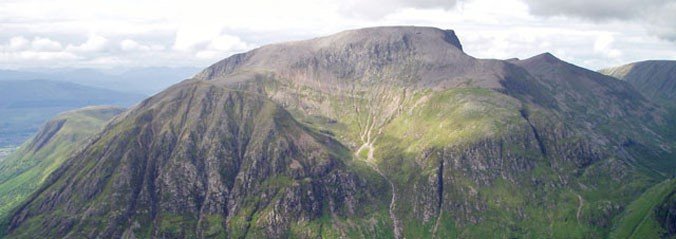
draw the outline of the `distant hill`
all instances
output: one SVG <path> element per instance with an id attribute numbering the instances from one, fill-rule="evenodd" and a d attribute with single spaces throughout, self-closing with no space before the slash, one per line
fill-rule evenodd
<path id="1" fill-rule="evenodd" d="M 127 107 L 141 101 L 146 95 L 131 93 L 126 93 L 80 85 L 72 83 L 46 80 L 0 80 L 0 146 L 19 145 L 37 131 L 39 126 L 49 119 L 61 112 L 90 105 L 113 105 Z"/>
<path id="2" fill-rule="evenodd" d="M 37 189 L 50 173 L 56 169 L 82 144 L 91 136 L 100 131 L 107 121 L 124 110 L 123 108 L 104 106 L 94 106 L 70 111 L 60 114 L 42 126 L 41 130 L 29 141 L 23 144 L 21 148 L 8 156 L 6 160 L 0 161 L 0 218 L 4 217 L 6 213 Z"/>
<path id="3" fill-rule="evenodd" d="M 149 67 L 145 68 L 135 68 L 123 71 L 118 71 L 90 69 L 47 69 L 25 70 L 0 70 L 0 79 L 7 80 L 26 80 L 45 79 L 69 82 L 95 87 L 119 91 L 138 93 L 148 95 L 154 94 L 178 82 L 190 77 L 199 71 L 199 68 L 185 67 L 179 67 L 175 68 L 167 67 Z"/>
<path id="4" fill-rule="evenodd" d="M 654 99 L 665 102 L 672 102 L 676 101 L 676 61 L 662 60 L 645 61 L 637 62 L 611 68 L 600 70 L 601 73 L 612 76 L 630 83 L 648 98 Z"/>

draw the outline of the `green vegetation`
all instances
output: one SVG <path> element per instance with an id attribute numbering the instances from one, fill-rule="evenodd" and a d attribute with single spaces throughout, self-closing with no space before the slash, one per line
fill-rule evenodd
<path id="1" fill-rule="evenodd" d="M 4 147 L 0 148 L 0 162 L 2 162 L 5 157 L 6 157 L 16 150 L 16 147 Z"/>
<path id="2" fill-rule="evenodd" d="M 419 100 L 414 107 L 393 120 L 383 128 L 384 135 L 383 139 L 389 139 L 398 145 L 384 145 L 380 148 L 401 148 L 406 153 L 421 153 L 424 149 L 445 147 L 474 142 L 480 139 L 505 134 L 508 129 L 521 119 L 519 112 L 520 103 L 514 99 L 488 89 L 474 88 L 462 88 L 428 93 Z M 389 144 L 385 140 L 380 144 Z"/>
<path id="3" fill-rule="evenodd" d="M 108 120 L 122 111 L 118 108 L 104 107 L 90 107 L 64 113 L 51 120 L 33 139 L 26 142 L 16 151 L 0 163 L 0 218 L 4 218 L 8 212 L 20 203 L 40 186 L 52 172 L 58 168 L 72 153 L 84 144 L 89 137 L 100 131 Z"/>
<path id="4" fill-rule="evenodd" d="M 645 239 L 656 238 L 661 238 L 664 230 L 657 220 L 656 215 L 656 209 L 672 195 L 676 192 L 676 179 L 670 179 L 656 185 L 649 189 L 634 201 L 629 204 L 617 221 L 609 238 L 621 239 L 638 238 Z"/>
<path id="5" fill-rule="evenodd" d="M 640 97 L 629 85 L 561 61 L 549 54 L 522 61 L 474 60 L 449 43 L 449 31 L 403 28 L 356 37 L 338 37 L 345 45 L 331 44 L 330 38 L 292 43 L 292 50 L 278 51 L 285 43 L 227 59 L 190 79 L 149 99 L 110 126 L 63 169 L 12 218 L 9 237 L 45 236 L 151 237 L 182 238 L 202 237 L 228 238 L 590 238 L 659 236 L 663 210 L 673 199 L 673 181 L 648 189 L 666 179 L 674 168 L 672 127 L 667 115 Z M 29 174 L 34 167 L 50 173 L 63 159 L 44 165 L 29 159 L 13 159 L 5 178 L 36 178 L 40 183 L 46 176 Z M 26 152 L 48 150 L 64 158 L 66 148 L 37 143 L 25 146 Z M 68 132 L 65 125 L 58 130 Z"/>

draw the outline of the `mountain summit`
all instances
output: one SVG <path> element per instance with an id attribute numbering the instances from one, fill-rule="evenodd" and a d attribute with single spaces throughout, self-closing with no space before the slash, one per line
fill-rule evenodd
<path id="1" fill-rule="evenodd" d="M 224 59 L 194 76 L 148 99 L 119 116 L 79 152 L 68 159 L 38 191 L 12 213 L 5 224 L 7 237 L 200 238 L 475 238 L 500 237 L 571 238 L 607 237 L 625 208 L 646 189 L 674 175 L 674 139 L 664 133 L 664 115 L 628 84 L 565 62 L 547 54 L 524 60 L 481 60 L 465 54 L 453 31 L 416 27 L 382 27 L 347 31 L 309 40 L 269 45 Z"/>
<path id="2" fill-rule="evenodd" d="M 396 84 L 406 86 L 441 88 L 455 87 L 468 84 L 483 87 L 500 88 L 499 78 L 505 75 L 509 67 L 500 61 L 476 59 L 464 53 L 458 39 L 453 31 L 421 27 L 378 27 L 346 31 L 329 36 L 308 40 L 268 45 L 243 54 L 238 54 L 212 65 L 197 75 L 195 79 L 221 81 L 232 84 L 253 78 L 251 75 L 273 73 L 278 77 L 297 83 L 329 90 L 332 86 L 340 87 L 356 83 L 373 84 Z"/>

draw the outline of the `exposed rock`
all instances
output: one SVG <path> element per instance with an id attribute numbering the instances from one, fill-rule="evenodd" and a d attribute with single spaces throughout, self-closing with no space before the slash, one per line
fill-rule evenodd
<path id="1" fill-rule="evenodd" d="M 434 28 L 386 27 L 354 30 L 310 40 L 269 45 L 222 60 L 195 76 L 149 99 L 111 123 L 102 134 L 55 173 L 46 186 L 11 217 L 9 237 L 33 236 L 52 237 L 155 237 L 306 238 L 329 237 L 439 237 L 567 237 L 551 228 L 571 228 L 582 237 L 602 237 L 611 220 L 633 196 L 654 182 L 634 165 L 662 172 L 645 158 L 646 152 L 664 153 L 670 150 L 670 138 L 659 131 L 663 114 L 628 84 L 564 62 L 548 53 L 525 60 L 479 60 L 464 53 L 455 33 Z M 628 140 L 646 150 L 623 147 Z"/>

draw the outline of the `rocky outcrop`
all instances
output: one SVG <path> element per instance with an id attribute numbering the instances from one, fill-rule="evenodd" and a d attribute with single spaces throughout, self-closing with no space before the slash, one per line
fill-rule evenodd
<path id="1" fill-rule="evenodd" d="M 311 221 L 325 214 L 341 217 L 350 217 L 361 213 L 364 203 L 377 205 L 373 193 L 362 190 L 380 182 L 368 182 L 346 167 L 346 149 L 330 138 L 311 131 L 296 122 L 280 107 L 260 96 L 226 89 L 203 82 L 193 81 L 184 83 L 147 100 L 111 125 L 83 151 L 56 172 L 46 186 L 15 214 L 11 221 L 9 234 L 58 237 L 119 237 L 123 235 L 141 237 L 203 237 L 206 233 L 220 235 L 256 235 L 275 238 L 284 237 L 293 222 Z M 32 228 L 37 223 L 45 227 Z M 32 218 L 36 214 L 44 215 L 39 218 Z M 178 229 L 173 228 L 176 222 L 180 225 Z"/>
<path id="2" fill-rule="evenodd" d="M 424 153 L 426 160 L 437 161 L 437 164 L 431 164 L 432 169 L 425 180 L 416 181 L 413 186 L 414 196 L 410 203 L 413 208 L 413 215 L 424 222 L 434 221 L 441 212 L 453 215 L 459 225 L 474 224 L 482 222 L 481 211 L 487 210 L 486 200 L 479 195 L 478 190 L 482 188 L 489 188 L 499 181 L 541 189 L 546 187 L 559 188 L 568 187 L 575 180 L 573 175 L 564 172 L 582 170 L 586 167 L 604 158 L 601 150 L 588 141 L 582 139 L 576 140 L 571 140 L 569 131 L 564 129 L 542 128 L 542 136 L 537 137 L 535 131 L 531 131 L 530 125 L 525 125 L 519 130 L 515 130 L 513 134 L 504 137 L 487 139 L 471 144 L 439 149 L 432 149 Z M 533 170 L 537 167 L 549 168 L 561 174 L 553 181 L 544 181 L 533 174 Z M 531 200 L 542 200 L 535 197 Z M 540 150 L 541 146 L 548 150 Z"/>
<path id="3" fill-rule="evenodd" d="M 530 59 L 505 61 L 477 59 L 465 54 L 453 32 L 433 28 L 389 27 L 353 30 L 310 40 L 270 45 L 220 61 L 189 79 L 147 100 L 114 121 L 103 132 L 50 178 L 49 182 L 10 218 L 9 236 L 164 238 L 207 237 L 250 238 L 384 237 L 407 238 L 564 237 L 574 235 L 602 237 L 613 218 L 630 199 L 653 181 L 633 167 L 641 151 L 624 152 L 621 144 L 628 139 L 651 150 L 668 152 L 669 146 L 657 147 L 669 138 L 655 130 L 662 114 L 626 83 L 568 64 L 547 53 Z"/>
<path id="4" fill-rule="evenodd" d="M 287 84 L 313 88 L 321 92 L 334 92 L 340 88 L 359 87 L 372 87 L 385 84 L 421 88 L 449 88 L 463 86 L 471 86 L 493 88 L 501 88 L 499 81 L 506 73 L 506 63 L 495 60 L 480 60 L 465 54 L 453 31 L 446 31 L 434 28 L 414 27 L 381 27 L 346 31 L 325 37 L 302 41 L 276 44 L 261 47 L 252 51 L 227 58 L 213 65 L 196 75 L 196 79 L 224 82 L 232 87 L 246 81 L 250 81 L 260 75 L 272 74 L 279 80 Z"/>
<path id="5" fill-rule="evenodd" d="M 666 197 L 664 201 L 658 207 L 653 210 L 655 210 L 655 214 L 657 221 L 660 225 L 665 231 L 663 237 L 666 238 L 670 238 L 676 235 L 676 192 L 672 191 L 670 195 Z"/>

